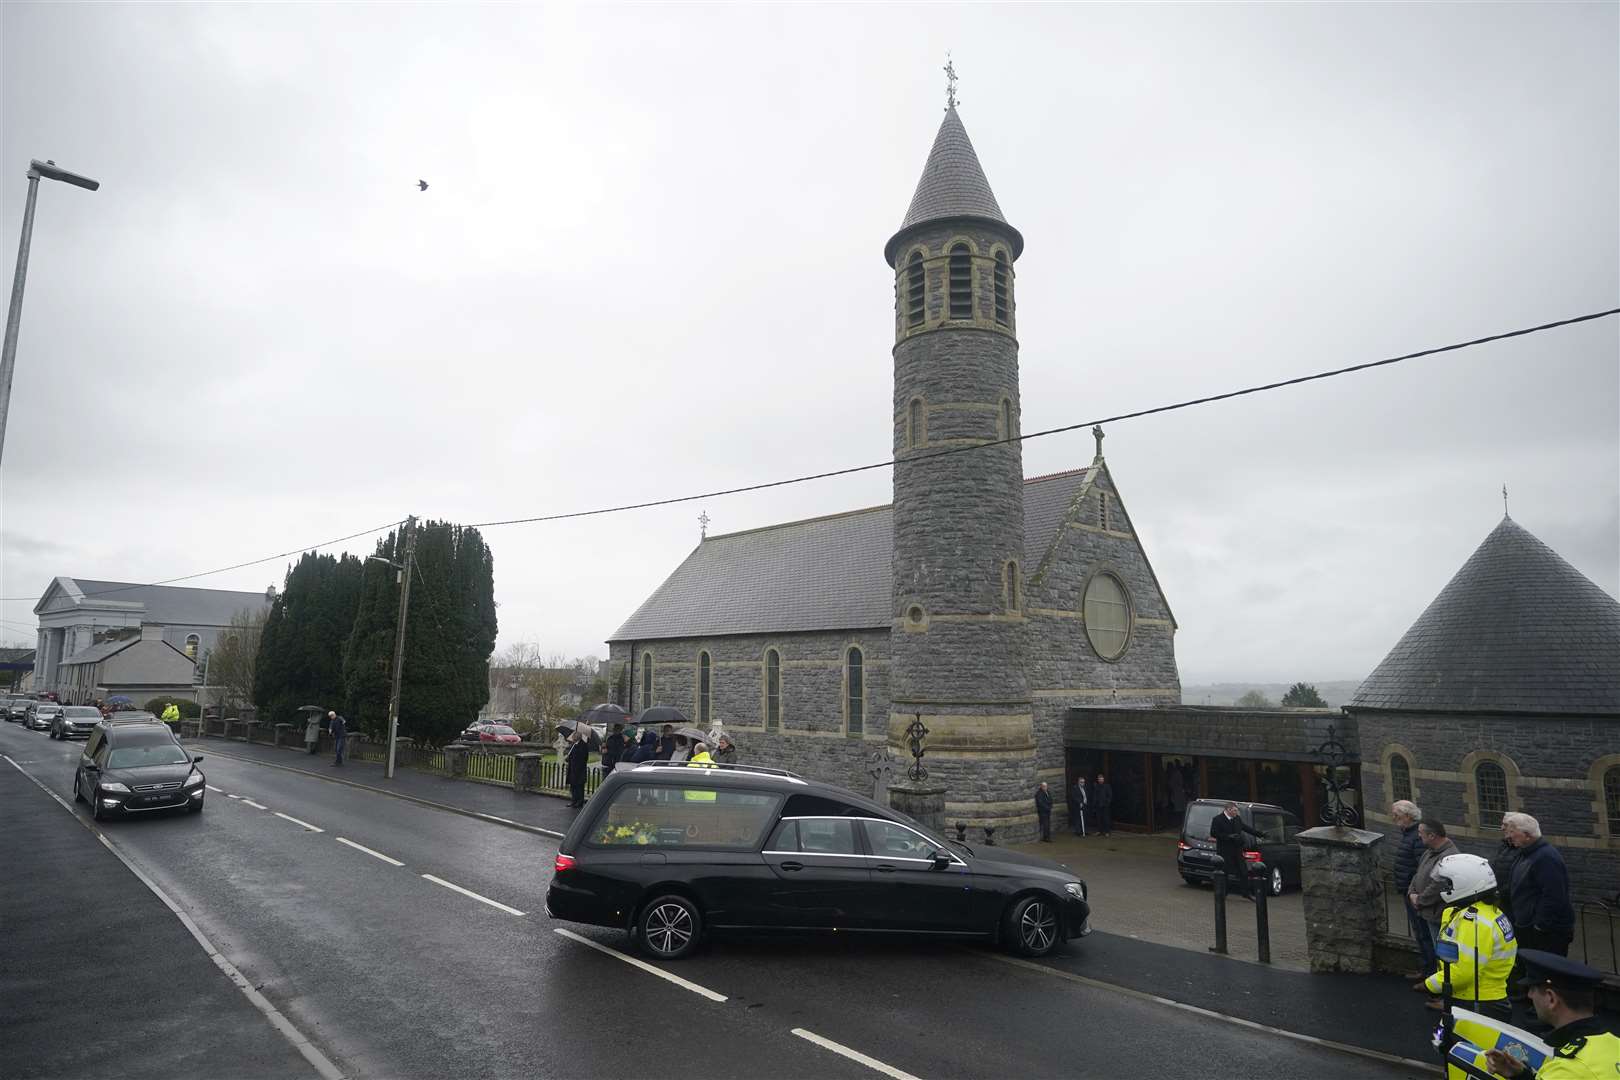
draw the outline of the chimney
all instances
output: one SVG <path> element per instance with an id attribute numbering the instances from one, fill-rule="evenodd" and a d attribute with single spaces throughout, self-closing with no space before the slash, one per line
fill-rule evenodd
<path id="1" fill-rule="evenodd" d="M 141 624 L 140 641 L 161 641 L 163 638 L 163 626 L 154 624 Z"/>

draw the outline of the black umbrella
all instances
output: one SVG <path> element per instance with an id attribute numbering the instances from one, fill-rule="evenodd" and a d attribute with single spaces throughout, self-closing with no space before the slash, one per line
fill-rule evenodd
<path id="1" fill-rule="evenodd" d="M 588 724 L 605 726 L 614 723 L 626 723 L 630 721 L 630 714 L 624 709 L 616 704 L 604 703 L 594 707 L 578 718 Z"/>
<path id="2" fill-rule="evenodd" d="M 688 718 L 678 709 L 670 706 L 658 705 L 646 710 L 637 717 L 636 722 L 644 726 L 660 726 L 667 724 L 674 726 L 683 726 L 689 724 Z"/>

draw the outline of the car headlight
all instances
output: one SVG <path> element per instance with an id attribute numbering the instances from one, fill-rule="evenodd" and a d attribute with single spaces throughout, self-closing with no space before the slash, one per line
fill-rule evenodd
<path id="1" fill-rule="evenodd" d="M 1083 901 L 1086 900 L 1086 888 L 1083 882 L 1069 882 L 1064 885 L 1065 891 L 1070 895 Z"/>
<path id="2" fill-rule="evenodd" d="M 99 785 L 102 791 L 113 793 L 123 793 L 127 794 L 130 790 L 127 785 L 120 782 L 104 782 Z"/>
<path id="3" fill-rule="evenodd" d="M 205 779 L 203 775 L 198 773 L 192 773 L 184 783 L 184 787 L 189 788 L 200 786 L 205 783 Z"/>

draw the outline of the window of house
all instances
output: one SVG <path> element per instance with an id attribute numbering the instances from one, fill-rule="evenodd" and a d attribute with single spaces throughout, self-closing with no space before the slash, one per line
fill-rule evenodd
<path id="1" fill-rule="evenodd" d="M 653 660 L 651 655 L 648 651 L 642 655 L 642 684 L 641 693 L 643 710 L 653 704 Z"/>
<path id="2" fill-rule="evenodd" d="M 864 727 L 864 695 L 863 656 L 859 647 L 850 647 L 846 654 L 847 730 L 847 734 L 854 736 L 862 734 Z"/>
<path id="3" fill-rule="evenodd" d="M 1131 615 L 1127 595 L 1123 586 L 1112 574 L 1100 573 L 1092 578 L 1085 591 L 1083 618 L 1088 639 L 1099 656 L 1109 660 L 1117 659 L 1125 650 L 1129 636 Z"/>
<path id="4" fill-rule="evenodd" d="M 995 254 L 994 277 L 994 298 L 995 316 L 997 323 L 1003 326 L 1010 326 L 1010 277 L 1007 256 L 1004 251 L 997 250 Z"/>
<path id="5" fill-rule="evenodd" d="M 913 399 L 910 404 L 908 415 L 908 446 L 913 449 L 921 447 L 924 443 L 926 435 L 924 427 L 924 408 L 921 399 Z"/>
<path id="6" fill-rule="evenodd" d="M 699 660 L 698 685 L 698 712 L 700 724 L 707 725 L 711 722 L 711 694 L 712 666 L 710 654 L 705 651 L 700 653 Z"/>
<path id="7" fill-rule="evenodd" d="M 959 243 L 951 249 L 949 257 L 949 318 L 954 319 L 972 319 L 972 264 L 970 248 L 964 243 Z"/>
<path id="8" fill-rule="evenodd" d="M 1506 776 L 1502 767 L 1494 761 L 1482 761 L 1475 767 L 1474 774 L 1480 818 L 1482 822 L 1492 815 L 1501 815 L 1509 810 Z"/>
<path id="9" fill-rule="evenodd" d="M 777 650 L 767 650 L 765 661 L 765 700 L 766 708 L 765 725 L 767 730 L 779 730 L 781 721 L 781 659 Z"/>
<path id="10" fill-rule="evenodd" d="M 187 656 L 193 660 L 197 660 L 200 644 L 200 639 L 198 635 L 194 634 L 189 634 L 185 640 L 185 652 Z"/>
<path id="11" fill-rule="evenodd" d="M 926 299 L 925 270 L 922 254 L 914 251 L 907 266 L 906 303 L 907 325 L 913 328 L 921 326 L 925 322 Z"/>
<path id="12" fill-rule="evenodd" d="M 1008 612 L 1017 613 L 1021 608 L 1020 585 L 1019 579 L 1020 575 L 1017 560 L 1011 560 L 1005 566 L 1004 596 Z"/>
<path id="13" fill-rule="evenodd" d="M 1397 753 L 1391 756 L 1389 766 L 1391 801 L 1411 800 L 1413 798 L 1410 765 L 1404 755 Z"/>
<path id="14" fill-rule="evenodd" d="M 1605 771 L 1603 782 L 1603 797 L 1608 826 L 1611 837 L 1620 836 L 1620 766 L 1614 766 Z"/>
<path id="15" fill-rule="evenodd" d="M 1012 407 L 1010 399 L 1004 397 L 1001 402 L 1001 420 L 1002 438 L 1010 439 L 1016 436 Z"/>

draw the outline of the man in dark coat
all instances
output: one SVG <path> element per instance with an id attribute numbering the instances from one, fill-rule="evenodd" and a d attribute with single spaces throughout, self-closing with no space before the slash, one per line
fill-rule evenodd
<path id="1" fill-rule="evenodd" d="M 1041 782 L 1035 795 L 1035 804 L 1039 824 L 1040 838 L 1043 842 L 1051 842 L 1051 816 L 1053 801 L 1046 782 Z"/>
<path id="2" fill-rule="evenodd" d="M 672 725 L 664 724 L 661 730 L 661 734 L 655 759 L 667 761 L 671 759 L 676 747 Z"/>
<path id="3" fill-rule="evenodd" d="M 1251 899 L 1246 862 L 1243 857 L 1245 848 L 1244 833 L 1263 840 L 1264 834 L 1242 822 L 1236 802 L 1228 802 L 1222 813 L 1216 816 L 1211 823 L 1209 839 L 1216 844 L 1217 852 L 1222 859 L 1230 888 Z"/>
<path id="4" fill-rule="evenodd" d="M 1509 840 L 1519 849 L 1519 858 L 1513 866 L 1507 906 L 1520 947 L 1566 956 L 1572 940 L 1575 921 L 1567 869 L 1561 854 L 1542 837 L 1539 823 L 1530 814 L 1514 813 L 1504 817 Z"/>
<path id="5" fill-rule="evenodd" d="M 590 747 L 589 736 L 586 727 L 582 724 L 575 729 L 575 733 L 567 747 L 566 758 L 565 777 L 570 789 L 570 807 L 579 808 L 584 806 L 585 799 L 584 795 Z"/>
<path id="6" fill-rule="evenodd" d="M 333 764 L 337 766 L 343 766 L 346 746 L 346 720 L 334 711 L 328 711 L 328 724 L 335 748 L 335 759 Z"/>
<path id="7" fill-rule="evenodd" d="M 1418 913 L 1408 897 L 1414 876 L 1426 850 L 1419 833 L 1421 811 L 1411 800 L 1398 800 L 1391 806 L 1392 821 L 1402 830 L 1395 846 L 1392 871 L 1395 890 L 1402 896 L 1410 933 L 1419 950 L 1420 969 L 1408 972 L 1403 976 L 1409 980 L 1424 979 L 1433 969 L 1433 943 L 1428 936 L 1429 926 Z"/>
<path id="8" fill-rule="evenodd" d="M 1096 817 L 1099 833 L 1103 836 L 1110 836 L 1112 827 L 1112 813 L 1113 789 L 1103 774 L 1099 773 L 1096 778 L 1093 801 L 1096 808 Z"/>
<path id="9" fill-rule="evenodd" d="M 1086 833 L 1085 817 L 1086 813 L 1087 795 L 1084 776 L 1076 778 L 1075 783 L 1068 790 L 1068 807 L 1071 830 L 1076 835 L 1084 837 Z"/>
<path id="10" fill-rule="evenodd" d="M 625 756 L 626 744 L 626 738 L 623 732 L 623 724 L 615 723 L 610 726 L 610 733 L 603 743 L 601 754 L 601 764 L 605 775 L 611 773 L 619 762 Z"/>

